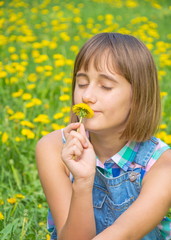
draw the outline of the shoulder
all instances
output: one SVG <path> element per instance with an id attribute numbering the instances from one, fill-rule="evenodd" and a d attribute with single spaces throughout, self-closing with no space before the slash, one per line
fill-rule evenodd
<path id="1" fill-rule="evenodd" d="M 42 137 L 37 143 L 36 148 L 39 148 L 40 146 L 47 145 L 47 144 L 50 145 L 60 147 L 60 144 L 62 147 L 62 137 L 61 130 L 57 130 L 55 131 L 54 131 Z"/>
<path id="2" fill-rule="evenodd" d="M 143 181 L 143 185 L 145 185 L 149 182 L 151 182 L 153 185 L 154 186 L 158 185 L 162 186 L 163 189 L 167 188 L 167 192 L 170 192 L 170 197 L 171 195 L 171 190 L 170 186 L 171 178 L 171 149 L 166 149 L 168 150 L 164 151 L 155 163 L 147 173 L 144 178 Z"/>
<path id="3" fill-rule="evenodd" d="M 56 130 L 44 136 L 37 142 L 36 147 L 36 159 L 38 167 L 42 164 L 46 165 L 47 164 L 53 166 L 57 165 L 62 167 L 68 175 L 68 170 L 63 162 L 61 158 L 61 153 L 63 145 L 62 139 L 62 135 L 61 130 Z"/>

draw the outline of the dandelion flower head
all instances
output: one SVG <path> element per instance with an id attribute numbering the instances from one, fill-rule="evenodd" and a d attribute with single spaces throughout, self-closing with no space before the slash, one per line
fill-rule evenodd
<path id="1" fill-rule="evenodd" d="M 73 112 L 78 116 L 81 118 L 92 118 L 94 116 L 94 112 L 93 111 L 87 104 L 83 103 L 81 103 L 74 105 L 72 108 Z"/>

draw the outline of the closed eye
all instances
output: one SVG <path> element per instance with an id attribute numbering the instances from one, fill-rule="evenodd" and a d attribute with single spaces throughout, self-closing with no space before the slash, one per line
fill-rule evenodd
<path id="1" fill-rule="evenodd" d="M 78 84 L 79 89 L 80 88 L 83 88 L 89 85 L 87 84 Z"/>
<path id="2" fill-rule="evenodd" d="M 112 87 L 102 86 L 103 89 L 108 90 L 112 90 Z"/>

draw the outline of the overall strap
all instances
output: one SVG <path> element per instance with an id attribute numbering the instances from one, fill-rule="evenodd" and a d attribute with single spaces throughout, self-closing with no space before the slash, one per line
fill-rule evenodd
<path id="1" fill-rule="evenodd" d="M 135 157 L 134 162 L 144 167 L 147 165 L 153 154 L 155 150 L 158 143 L 159 143 L 157 139 L 158 138 L 152 137 L 148 140 L 140 143 L 139 149 Z"/>

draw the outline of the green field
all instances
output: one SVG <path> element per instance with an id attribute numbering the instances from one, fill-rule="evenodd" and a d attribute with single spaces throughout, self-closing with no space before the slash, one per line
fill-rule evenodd
<path id="1" fill-rule="evenodd" d="M 81 45 L 94 34 L 105 31 L 131 34 L 142 40 L 152 52 L 157 65 L 161 89 L 161 94 L 163 109 L 163 118 L 157 136 L 171 145 L 171 80 L 171 4 L 170 0 L 85 0 L 81 1 L 75 0 L 71 1 L 67 0 L 47 0 L 43 1 L 39 0 L 0 0 L 0 127 L 0 166 L 0 240 L 50 240 L 46 227 L 46 216 L 48 207 L 38 179 L 35 161 L 35 144 L 43 135 L 67 125 L 69 121 L 70 111 L 71 78 L 74 59 Z"/>

